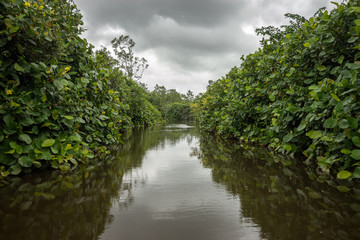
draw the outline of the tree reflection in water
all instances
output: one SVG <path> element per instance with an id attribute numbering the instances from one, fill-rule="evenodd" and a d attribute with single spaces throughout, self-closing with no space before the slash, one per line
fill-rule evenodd
<path id="1" fill-rule="evenodd" d="M 304 166 L 290 158 L 273 154 L 266 149 L 238 143 L 224 141 L 203 133 L 200 138 L 200 147 L 193 150 L 193 155 L 197 155 L 205 167 L 212 169 L 213 180 L 226 186 L 227 190 L 234 195 L 238 195 L 241 203 L 241 218 L 249 218 L 261 227 L 262 237 L 267 239 L 358 239 L 360 216 L 359 212 L 360 208 L 359 201 L 355 199 L 349 194 L 341 193 L 325 184 L 309 180 L 309 176 L 304 172 Z"/>
<path id="2" fill-rule="evenodd" d="M 199 141 L 199 147 L 193 149 L 191 155 L 196 156 L 201 160 L 203 166 L 212 170 L 213 181 L 224 186 L 230 194 L 240 199 L 240 208 L 239 221 L 249 221 L 258 225 L 261 229 L 262 238 L 267 239 L 358 239 L 358 229 L 360 204 L 349 194 L 347 195 L 316 181 L 310 181 L 304 170 L 304 166 L 292 159 L 273 154 L 265 149 L 237 143 L 222 141 L 206 134 L 199 134 L 196 129 L 182 129 L 157 128 L 136 130 L 125 139 L 115 152 L 90 166 L 82 166 L 70 172 L 64 173 L 57 171 L 46 173 L 34 173 L 25 177 L 11 179 L 10 185 L 0 189 L 0 239 L 98 239 L 106 225 L 110 225 L 114 218 L 109 209 L 115 205 L 121 210 L 127 208 L 136 201 L 133 191 L 139 184 L 146 185 L 147 180 L 146 175 L 133 175 L 142 173 L 135 170 L 140 167 L 148 150 L 162 149 L 169 144 L 174 146 L 181 141 L 187 141 L 189 145 L 194 139 Z"/>
<path id="3" fill-rule="evenodd" d="M 152 129 L 141 129 L 135 130 L 124 139 L 124 143 L 114 147 L 114 153 L 103 158 L 95 160 L 91 166 L 80 166 L 75 170 L 68 172 L 53 171 L 49 172 L 44 171 L 10 179 L 10 185 L 0 188 L 0 239 L 8 240 L 15 239 L 39 240 L 44 239 L 97 239 L 104 230 L 106 224 L 110 224 L 114 218 L 108 211 L 115 202 L 121 208 L 126 208 L 134 202 L 132 191 L 135 183 L 130 180 L 131 176 L 125 177 L 132 172 L 127 170 L 141 166 L 144 155 L 148 149 L 164 147 L 165 140 L 174 144 L 188 135 L 186 131 L 167 131 L 160 128 Z M 141 184 L 145 182 L 145 177 Z"/>

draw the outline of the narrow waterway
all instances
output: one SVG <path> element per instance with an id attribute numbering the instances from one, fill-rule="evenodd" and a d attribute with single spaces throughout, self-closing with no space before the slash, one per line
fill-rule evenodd
<path id="1" fill-rule="evenodd" d="M 142 165 L 127 172 L 123 179 L 123 186 L 129 191 L 124 191 L 120 198 L 114 200 L 110 211 L 113 221 L 106 226 L 105 232 L 101 235 L 99 239 L 236 239 L 260 239 L 260 228 L 249 219 L 241 217 L 241 207 L 239 197 L 228 192 L 224 186 L 212 180 L 211 169 L 204 168 L 198 158 L 191 153 L 199 146 L 199 139 L 191 135 L 186 125 L 173 125 L 160 131 L 179 133 L 179 139 L 166 138 L 162 144 L 149 149 L 144 156 Z"/>
<path id="2" fill-rule="evenodd" d="M 0 189 L 0 239 L 110 239 L 150 239 L 217 239 L 221 240 L 234 239 L 302 239 L 359 239 L 360 205 L 355 191 L 350 194 L 341 193 L 336 189 L 309 179 L 302 166 L 292 159 L 276 155 L 264 149 L 232 142 L 223 141 L 210 135 L 200 134 L 196 128 L 183 124 L 174 124 L 165 127 L 135 131 L 125 139 L 116 152 L 99 160 L 97 164 L 79 167 L 71 172 L 63 173 L 58 171 L 47 173 L 42 172 L 11 179 L 9 185 Z"/>

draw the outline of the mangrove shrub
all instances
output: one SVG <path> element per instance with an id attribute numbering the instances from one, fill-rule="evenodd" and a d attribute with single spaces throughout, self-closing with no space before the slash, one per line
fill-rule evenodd
<path id="1" fill-rule="evenodd" d="M 281 152 L 293 154 L 302 153 L 306 158 L 306 163 L 310 164 L 315 163 L 322 177 L 335 174 L 342 184 L 337 187 L 341 191 L 348 191 L 352 183 L 341 179 L 360 179 L 360 130 L 359 126 L 360 114 L 360 80 L 359 76 L 360 64 L 360 0 L 340 4 L 334 3 L 336 7 L 331 12 L 321 9 L 309 20 L 294 14 L 285 15 L 290 19 L 290 24 L 281 28 L 265 27 L 258 29 L 256 33 L 266 35 L 261 42 L 262 46 L 257 51 L 242 58 L 243 62 L 240 67 L 235 67 L 224 77 L 210 85 L 202 98 L 201 125 L 203 129 L 227 136 L 235 137 L 241 140 L 269 145 Z"/>
<path id="2" fill-rule="evenodd" d="M 142 97 L 134 94 L 138 87 L 134 81 L 124 76 L 121 71 L 109 62 L 109 56 L 94 53 L 93 48 L 87 41 L 79 36 L 83 32 L 81 15 L 72 0 L 0 0 L 0 164 L 1 178 L 9 174 L 17 175 L 22 172 L 28 172 L 34 168 L 51 167 L 56 169 L 67 170 L 81 162 L 87 162 L 97 151 L 106 152 L 106 146 L 120 140 L 121 132 L 127 131 L 136 123 L 147 125 L 160 120 L 153 107 L 147 102 L 136 108 L 131 108 L 133 100 Z M 134 113 L 134 109 L 150 112 L 139 116 Z"/>

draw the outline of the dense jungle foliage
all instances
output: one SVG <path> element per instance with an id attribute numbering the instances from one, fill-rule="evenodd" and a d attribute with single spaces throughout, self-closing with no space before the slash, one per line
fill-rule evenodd
<path id="1" fill-rule="evenodd" d="M 358 75 L 360 68 L 360 1 L 354 0 L 340 4 L 334 3 L 336 7 L 332 11 L 320 10 L 308 20 L 295 14 L 285 14 L 290 20 L 290 24 L 281 28 L 267 27 L 257 29 L 257 33 L 265 36 L 261 42 L 262 46 L 254 53 L 242 58 L 241 67 L 235 67 L 224 77 L 210 85 L 202 98 L 200 119 L 202 128 L 224 136 L 233 137 L 249 142 L 255 142 L 268 145 L 283 153 L 292 154 L 304 153 L 308 165 L 317 165 L 314 174 L 321 181 L 329 181 L 331 175 L 336 176 L 338 180 L 335 184 L 340 191 L 348 191 L 360 179 L 360 79 Z"/>
<path id="2" fill-rule="evenodd" d="M 153 91 L 149 92 L 149 101 L 161 112 L 162 116 L 165 120 L 170 122 L 179 121 L 185 121 L 194 120 L 194 112 L 191 104 L 192 104 L 195 99 L 193 92 L 189 90 L 186 94 L 182 94 L 178 92 L 174 89 L 167 89 L 163 86 L 156 85 Z"/>
<path id="3" fill-rule="evenodd" d="M 162 121 L 161 113 L 147 100 L 147 93 L 139 83 L 128 77 L 119 67 L 106 49 L 94 52 L 93 47 L 80 37 L 82 31 L 82 17 L 72 0 L 0 0 L 0 140 L 0 180 L 10 174 L 16 175 L 22 172 L 28 172 L 35 168 L 51 167 L 56 169 L 67 170 L 77 165 L 89 161 L 97 152 L 107 152 L 107 146 L 119 141 L 122 133 L 128 131 L 134 126 L 152 125 Z"/>

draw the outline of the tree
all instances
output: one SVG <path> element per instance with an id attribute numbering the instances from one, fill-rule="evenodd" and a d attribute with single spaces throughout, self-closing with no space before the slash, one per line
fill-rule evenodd
<path id="1" fill-rule="evenodd" d="M 194 96 L 193 92 L 190 90 L 189 89 L 186 95 L 186 99 L 189 101 L 193 101 L 195 97 Z"/>
<path id="2" fill-rule="evenodd" d="M 119 67 L 123 72 L 124 75 L 135 80 L 141 79 L 143 73 L 149 66 L 145 58 L 140 58 L 135 56 L 133 49 L 136 43 L 127 35 L 122 35 L 117 38 L 114 38 L 111 42 L 114 51 L 118 61 Z"/>

